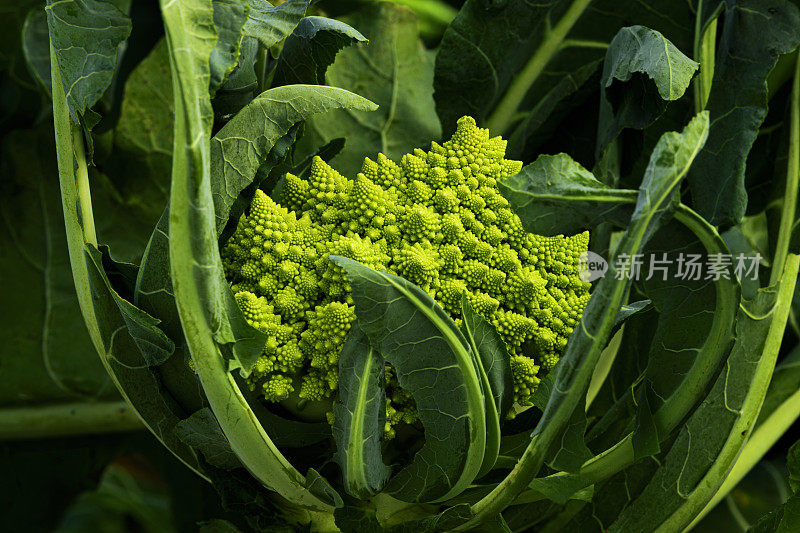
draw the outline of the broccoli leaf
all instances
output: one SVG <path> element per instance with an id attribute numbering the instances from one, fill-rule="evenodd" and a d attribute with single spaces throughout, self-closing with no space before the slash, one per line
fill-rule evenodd
<path id="1" fill-rule="evenodd" d="M 231 449 L 220 428 L 211 410 L 206 407 L 193 413 L 186 419 L 179 422 L 176 426 L 174 431 L 181 440 L 199 452 L 208 463 L 217 468 L 228 470 L 242 467 L 240 463 Z"/>
<path id="2" fill-rule="evenodd" d="M 250 7 L 249 17 L 243 29 L 245 35 L 256 38 L 264 49 L 268 49 L 289 35 L 303 17 L 311 0 L 288 0 L 277 6 L 270 4 L 268 0 L 248 0 Z"/>
<path id="3" fill-rule="evenodd" d="M 367 42 L 367 38 L 350 26 L 340 21 L 322 17 L 310 16 L 302 19 L 292 33 L 287 37 L 275 67 L 275 71 L 272 82 L 273 87 L 299 83 L 322 84 L 327 69 L 333 62 L 338 52 L 348 45 Z"/>
<path id="4" fill-rule="evenodd" d="M 9 281 L 0 311 L 3 337 L 10 347 L 3 359 L 0 375 L 0 404 L 31 403 L 53 403 L 81 397 L 101 398 L 114 396 L 113 385 L 95 352 L 81 315 L 70 269 L 64 224 L 53 155 L 52 130 L 47 128 L 39 132 L 14 132 L 4 137 L 2 145 L 2 175 L 0 201 L 0 278 Z"/>
<path id="5" fill-rule="evenodd" d="M 414 396 L 426 436 L 425 443 L 412 462 L 391 478 L 384 490 L 400 500 L 413 502 L 443 500 L 460 493 L 474 479 L 482 465 L 486 442 L 486 417 L 483 394 L 472 351 L 461 332 L 441 307 L 426 293 L 408 281 L 385 272 L 378 272 L 348 258 L 332 256 L 332 260 L 345 269 L 352 288 L 358 322 L 371 343 L 395 369 L 400 386 Z"/>
<path id="6" fill-rule="evenodd" d="M 588 171 L 566 154 L 541 155 L 532 163 L 526 166 L 518 173 L 498 183 L 499 188 L 523 221 L 527 231 L 541 235 L 573 234 L 596 226 L 601 222 L 614 221 L 621 225 L 630 218 L 631 211 L 636 199 L 636 191 L 614 189 L 600 182 Z"/>
<path id="7" fill-rule="evenodd" d="M 38 6 L 28 11 L 22 30 L 22 50 L 29 67 L 39 85 L 43 88 L 48 95 L 51 93 L 51 85 L 49 39 L 46 13 Z"/>
<path id="8" fill-rule="evenodd" d="M 131 73 L 125 84 L 119 119 L 114 131 L 114 141 L 113 154 L 106 166 L 107 171 L 115 185 L 129 201 L 145 206 L 155 217 L 152 224 L 157 220 L 168 198 L 173 138 L 172 128 L 174 121 L 173 94 L 167 44 L 162 38 Z"/>
<path id="9" fill-rule="evenodd" d="M 214 22 L 218 35 L 217 43 L 211 53 L 209 62 L 210 72 L 210 90 L 212 97 L 226 81 L 237 65 L 240 55 L 243 36 L 243 28 L 248 18 L 250 10 L 248 3 L 237 0 L 213 0 Z"/>
<path id="10" fill-rule="evenodd" d="M 668 101 L 673 101 L 682 97 L 699 65 L 687 57 L 659 32 L 642 26 L 630 26 L 619 30 L 607 49 L 601 81 L 600 124 L 598 135 L 596 159 L 600 160 L 606 147 L 614 140 L 623 128 L 643 129 L 657 118 L 665 109 Z M 640 79 L 645 74 L 652 83 Z"/>
<path id="11" fill-rule="evenodd" d="M 110 85 L 116 68 L 118 47 L 131 33 L 131 21 L 112 2 L 97 0 L 48 0 L 46 9 L 50 38 L 57 60 L 69 108 L 74 121 L 85 120 L 89 129 L 97 122 L 97 116 L 86 116 L 91 113 L 91 108 L 100 98 Z"/>
<path id="12" fill-rule="evenodd" d="M 800 521 L 800 493 L 795 493 L 789 500 L 767 515 L 763 517 L 748 530 L 748 533 L 790 533 L 795 530 L 797 525 Z"/>

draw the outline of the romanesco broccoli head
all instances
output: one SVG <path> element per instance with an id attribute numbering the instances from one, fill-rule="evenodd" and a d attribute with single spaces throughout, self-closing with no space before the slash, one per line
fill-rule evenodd
<path id="1" fill-rule="evenodd" d="M 554 367 L 589 298 L 589 285 L 579 278 L 579 255 L 587 250 L 589 234 L 546 237 L 527 233 L 496 185 L 499 181 L 520 171 L 522 162 L 504 159 L 506 142 L 477 127 L 472 117 L 462 117 L 450 141 L 432 144 L 429 151 L 418 149 L 395 162 L 380 154 L 373 160 L 367 158 L 354 180 L 348 180 L 318 157 L 314 157 L 307 180 L 288 173 L 277 202 L 259 190 L 222 252 L 226 274 L 247 322 L 268 335 L 268 341 L 248 380 L 270 402 L 284 401 L 293 392 L 308 401 L 332 398 L 338 386 L 338 357 L 355 316 L 349 283 L 343 270 L 329 259 L 330 255 L 343 256 L 408 279 L 430 294 L 459 323 L 464 292 L 475 310 L 493 323 L 510 351 L 515 403 L 526 406 L 540 380 L 539 372 Z M 397 424 L 414 422 L 418 417 L 413 399 L 400 385 L 390 365 L 386 365 L 386 438 L 393 438 Z"/>

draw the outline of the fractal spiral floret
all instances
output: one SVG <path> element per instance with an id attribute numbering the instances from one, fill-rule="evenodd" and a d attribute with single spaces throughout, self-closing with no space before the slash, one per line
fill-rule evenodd
<path id="1" fill-rule="evenodd" d="M 225 270 L 247 322 L 268 335 L 267 343 L 248 380 L 270 402 L 284 401 L 293 393 L 306 400 L 331 399 L 338 387 L 338 357 L 356 314 L 345 272 L 328 258 L 332 255 L 348 257 L 369 267 L 401 276 L 421 287 L 460 324 L 462 294 L 466 294 L 474 309 L 494 324 L 510 351 L 515 403 L 527 406 L 543 372 L 551 369 L 558 360 L 589 298 L 589 284 L 579 278 L 579 255 L 587 249 L 589 234 L 547 237 L 527 233 L 498 188 L 497 182 L 520 171 L 522 163 L 504 159 L 506 142 L 499 137 L 492 138 L 469 117 L 463 117 L 450 141 L 404 155 L 398 164 L 379 153 L 375 161 L 367 158 L 354 180 L 348 180 L 316 156 L 306 180 L 288 173 L 277 202 L 259 190 L 223 251 Z M 386 439 L 394 436 L 396 425 L 416 420 L 413 398 L 399 387 L 391 367 L 386 366 Z"/>

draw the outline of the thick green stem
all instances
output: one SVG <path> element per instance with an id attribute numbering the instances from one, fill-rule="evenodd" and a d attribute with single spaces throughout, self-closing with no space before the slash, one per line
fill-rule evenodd
<path id="1" fill-rule="evenodd" d="M 798 172 L 800 172 L 800 53 L 795 60 L 795 67 L 791 98 L 790 123 L 790 135 L 787 162 L 787 170 L 782 210 L 775 255 L 772 263 L 773 267 L 770 278 L 770 284 L 776 283 L 782 273 L 782 266 L 785 262 L 789 251 L 789 246 L 796 215 L 798 188 Z"/>
<path id="2" fill-rule="evenodd" d="M 713 14 L 708 24 L 704 24 L 703 15 L 703 0 L 698 2 L 695 24 L 694 41 L 694 58 L 700 65 L 699 74 L 694 82 L 694 90 L 695 112 L 700 112 L 705 108 L 712 85 L 715 65 L 717 22 L 717 13 Z"/>
<path id="3" fill-rule="evenodd" d="M 190 354 L 210 407 L 216 416 L 221 429 L 238 459 L 264 487 L 270 488 L 292 503 L 309 510 L 331 512 L 333 507 L 306 488 L 306 480 L 281 453 L 268 435 L 242 393 L 216 340 L 226 319 L 215 305 L 218 292 L 224 283 L 216 233 L 211 185 L 211 170 L 210 135 L 212 111 L 208 91 L 207 61 L 197 61 L 198 54 L 210 52 L 211 39 L 198 37 L 195 26 L 198 21 L 186 16 L 179 3 L 169 0 L 160 0 L 171 66 L 175 113 L 169 219 L 169 248 L 170 270 L 176 304 Z"/>
<path id="4" fill-rule="evenodd" d="M 0 441 L 58 437 L 76 435 L 113 433 L 144 430 L 145 428 L 134 410 L 123 400 L 113 402 L 81 402 L 61 404 L 0 409 Z"/>
<path id="5" fill-rule="evenodd" d="M 415 13 L 420 20 L 434 23 L 439 26 L 446 26 L 454 19 L 458 12 L 456 8 L 440 0 L 393 0 L 394 4 L 406 7 Z M 361 0 L 367 3 L 373 3 L 377 0 Z"/>
<path id="6" fill-rule="evenodd" d="M 589 5 L 592 0 L 575 0 L 554 27 L 544 29 L 544 37 L 534 54 L 520 72 L 513 80 L 504 95 L 487 120 L 486 125 L 493 135 L 501 135 L 505 134 L 514 121 L 517 110 L 532 86 L 539 77 L 548 63 L 561 49 L 562 43 L 573 26 Z"/>

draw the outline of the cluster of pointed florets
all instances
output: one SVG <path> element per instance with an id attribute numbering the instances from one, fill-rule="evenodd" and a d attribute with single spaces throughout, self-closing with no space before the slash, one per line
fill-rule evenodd
<path id="1" fill-rule="evenodd" d="M 504 159 L 506 142 L 499 137 L 489 138 L 488 130 L 477 128 L 474 119 L 463 117 L 450 141 L 405 155 L 398 164 L 379 153 L 376 161 L 367 158 L 354 180 L 348 180 L 319 158 L 314 158 L 307 180 L 287 173 L 277 201 L 257 190 L 248 214 L 241 217 L 235 232 L 223 250 L 225 271 L 248 322 L 270 337 L 249 379 L 271 403 L 287 399 L 294 391 L 303 399 L 316 400 L 333 397 L 338 386 L 338 357 L 355 315 L 349 284 L 343 270 L 329 259 L 330 254 L 347 257 L 373 268 L 402 276 L 426 291 L 460 324 L 462 294 L 466 293 L 473 307 L 494 324 L 509 350 L 517 404 L 526 405 L 539 382 L 540 369 L 549 370 L 557 361 L 589 298 L 589 284 L 579 278 L 579 255 L 588 248 L 588 235 L 544 237 L 528 233 L 497 188 L 497 182 L 520 171 L 522 162 Z M 416 419 L 412 398 L 400 389 L 389 368 L 387 372 L 387 437 L 393 436 L 395 424 Z"/>

